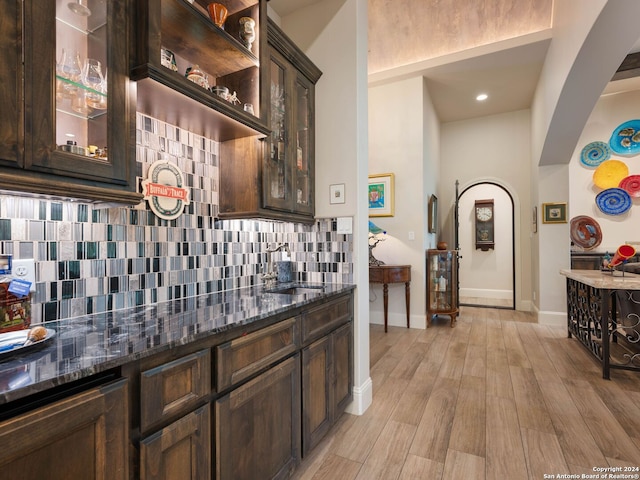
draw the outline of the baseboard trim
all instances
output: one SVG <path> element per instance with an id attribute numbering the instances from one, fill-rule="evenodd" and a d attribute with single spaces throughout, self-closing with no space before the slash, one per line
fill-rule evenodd
<path id="1" fill-rule="evenodd" d="M 353 400 L 345 410 L 345 412 L 355 415 L 362 415 L 369 407 L 372 403 L 372 398 L 373 394 L 372 387 L 372 381 L 370 377 L 360 387 L 354 386 L 353 389 Z"/>
<path id="2" fill-rule="evenodd" d="M 538 324 L 544 325 L 557 326 L 567 326 L 567 313 L 560 312 L 542 311 L 538 311 L 537 316 Z"/>

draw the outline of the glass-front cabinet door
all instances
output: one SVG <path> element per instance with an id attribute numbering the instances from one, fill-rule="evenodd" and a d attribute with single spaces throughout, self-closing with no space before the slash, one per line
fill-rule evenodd
<path id="1" fill-rule="evenodd" d="M 311 103 L 312 99 L 310 94 L 312 87 L 310 82 L 300 75 L 296 75 L 295 98 L 295 150 L 296 154 L 295 175 L 295 202 L 297 211 L 308 213 L 313 213 L 313 185 L 311 171 L 310 153 L 314 148 L 313 144 L 312 125 L 313 120 Z"/>
<path id="2" fill-rule="evenodd" d="M 128 68 L 129 10 L 130 2 L 126 0 L 57 0 L 53 2 L 26 0 L 24 4 L 25 30 L 25 156 L 24 169 L 41 174 L 38 180 L 30 180 L 34 190 L 38 190 L 38 181 L 52 186 L 48 193 L 64 194 L 81 198 L 122 201 L 127 203 L 140 198 L 135 192 L 135 140 L 132 127 L 135 123 L 135 96 L 129 91 Z"/>
<path id="3" fill-rule="evenodd" d="M 314 149 L 313 120 L 313 107 L 314 85 L 302 75 L 279 53 L 271 50 L 270 56 L 269 75 L 270 88 L 269 92 L 270 104 L 269 124 L 271 132 L 264 171 L 264 199 L 265 207 L 311 216 L 314 212 L 313 197 L 313 153 Z"/>
<path id="4" fill-rule="evenodd" d="M 289 113 L 291 97 L 287 85 L 288 79 L 286 61 L 273 51 L 270 58 L 269 71 L 270 88 L 269 92 L 270 106 L 269 125 L 271 132 L 264 171 L 264 186 L 263 191 L 265 207 L 286 210 L 291 210 L 291 178 L 290 155 L 288 147 L 289 127 Z"/>

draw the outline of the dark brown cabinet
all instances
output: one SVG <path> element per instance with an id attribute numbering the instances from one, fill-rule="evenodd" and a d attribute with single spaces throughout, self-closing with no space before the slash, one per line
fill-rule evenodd
<path id="1" fill-rule="evenodd" d="M 302 355 L 302 394 L 303 412 L 302 425 L 303 455 L 307 454 L 319 441 L 339 417 L 352 399 L 353 369 L 353 296 L 345 296 L 325 304 L 316 306 L 303 313 L 301 317 L 303 346 Z"/>
<path id="2" fill-rule="evenodd" d="M 296 354 L 280 363 L 216 401 L 215 406 L 216 442 L 216 480 L 228 480 L 281 479 L 290 477 L 300 458 L 300 355 Z"/>
<path id="3" fill-rule="evenodd" d="M 353 364 L 352 346 L 353 342 L 352 323 L 347 323 L 302 350 L 302 397 L 303 407 L 302 430 L 302 452 L 304 456 L 315 447 L 339 417 L 352 399 L 352 390 L 351 392 Z"/>
<path id="4" fill-rule="evenodd" d="M 258 217 L 310 223 L 314 221 L 315 205 L 314 185 L 315 179 L 315 133 L 314 129 L 315 105 L 315 84 L 321 76 L 320 71 L 270 19 L 268 25 L 268 53 L 263 70 L 263 96 L 266 100 L 266 121 L 271 133 L 264 141 L 253 138 L 234 143 L 229 142 L 221 147 L 220 175 L 221 179 L 220 206 L 220 218 Z"/>
<path id="5" fill-rule="evenodd" d="M 164 480 L 185 479 L 198 480 L 211 478 L 211 429 L 210 408 L 208 404 L 190 413 L 156 433 L 142 440 L 140 444 L 140 455 L 141 459 L 140 480 Z"/>
<path id="6" fill-rule="evenodd" d="M 269 133 L 262 116 L 263 108 L 260 92 L 260 61 L 265 45 L 266 32 L 263 26 L 266 15 L 266 0 L 229 0 L 223 3 L 229 12 L 223 28 L 216 26 L 206 11 L 208 1 L 198 0 L 192 3 L 182 0 L 136 0 L 135 56 L 132 63 L 131 78 L 137 81 L 138 95 L 138 110 L 159 119 L 206 136 L 220 142 L 225 142 L 238 138 L 263 136 Z M 256 23 L 256 38 L 249 50 L 239 39 L 240 21 L 244 17 L 251 17 Z M 205 78 L 199 85 L 186 77 L 187 70 L 196 66 L 203 72 Z M 228 94 L 215 94 L 213 87 L 225 87 Z"/>
<path id="7" fill-rule="evenodd" d="M 4 107 L 1 123 L 3 134 L 0 140 L 0 188 L 26 192 L 69 196 L 82 199 L 128 203 L 138 203 L 142 197 L 136 193 L 135 172 L 135 141 L 132 128 L 135 118 L 135 101 L 128 80 L 128 32 L 131 16 L 130 1 L 122 0 L 95 3 L 89 15 L 78 14 L 68 7 L 77 4 L 63 0 L 48 2 L 1 0 L 0 4 L 3 26 L 0 44 L 6 57 L 0 72 L 0 100 Z"/>
<path id="8" fill-rule="evenodd" d="M 0 479 L 6 480 L 18 478 L 25 480 L 105 479 L 124 480 L 129 479 L 127 440 L 127 380 L 118 380 L 57 401 L 13 418 L 0 424 L 0 441 L 5 446 L 0 453 Z"/>
<path id="9" fill-rule="evenodd" d="M 140 373 L 140 431 L 144 437 L 140 441 L 140 460 L 139 464 L 141 480 L 182 478 L 191 479 L 211 478 L 211 425 L 210 406 L 207 402 L 211 391 L 211 349 L 204 349 L 148 369 Z"/>

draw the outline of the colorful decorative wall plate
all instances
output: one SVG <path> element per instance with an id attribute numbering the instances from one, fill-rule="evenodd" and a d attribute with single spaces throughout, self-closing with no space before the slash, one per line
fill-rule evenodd
<path id="1" fill-rule="evenodd" d="M 597 221 L 588 216 L 576 216 L 570 220 L 570 235 L 574 244 L 587 250 L 592 249 L 600 245 L 602 238 L 602 234 L 601 229 Z"/>
<path id="2" fill-rule="evenodd" d="M 598 207 L 604 214 L 611 215 L 619 215 L 628 211 L 631 207 L 632 203 L 630 195 L 624 190 L 620 188 L 609 188 L 599 193 L 596 197 L 596 203 Z"/>
<path id="3" fill-rule="evenodd" d="M 583 165 L 587 167 L 596 167 L 604 161 L 609 159 L 611 156 L 611 150 L 606 142 L 596 141 L 588 144 L 582 149 L 580 160 Z"/>
<path id="4" fill-rule="evenodd" d="M 598 187 L 602 189 L 615 188 L 619 185 L 621 180 L 628 176 L 629 170 L 626 164 L 619 160 L 608 160 L 603 162 L 598 166 L 593 175 L 593 183 Z"/>
<path id="5" fill-rule="evenodd" d="M 619 188 L 621 188 L 628 192 L 630 196 L 635 198 L 640 197 L 640 175 L 629 175 L 620 181 Z"/>
<path id="6" fill-rule="evenodd" d="M 614 129 L 609 142 L 612 150 L 621 155 L 632 156 L 640 153 L 640 119 L 634 119 L 623 123 Z"/>

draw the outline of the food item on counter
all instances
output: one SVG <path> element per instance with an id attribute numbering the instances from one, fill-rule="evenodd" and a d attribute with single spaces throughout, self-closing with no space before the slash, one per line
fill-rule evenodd
<path id="1" fill-rule="evenodd" d="M 45 327 L 41 326 L 37 326 L 30 329 L 27 339 L 24 345 L 28 345 L 42 340 L 46 337 L 47 331 Z"/>

